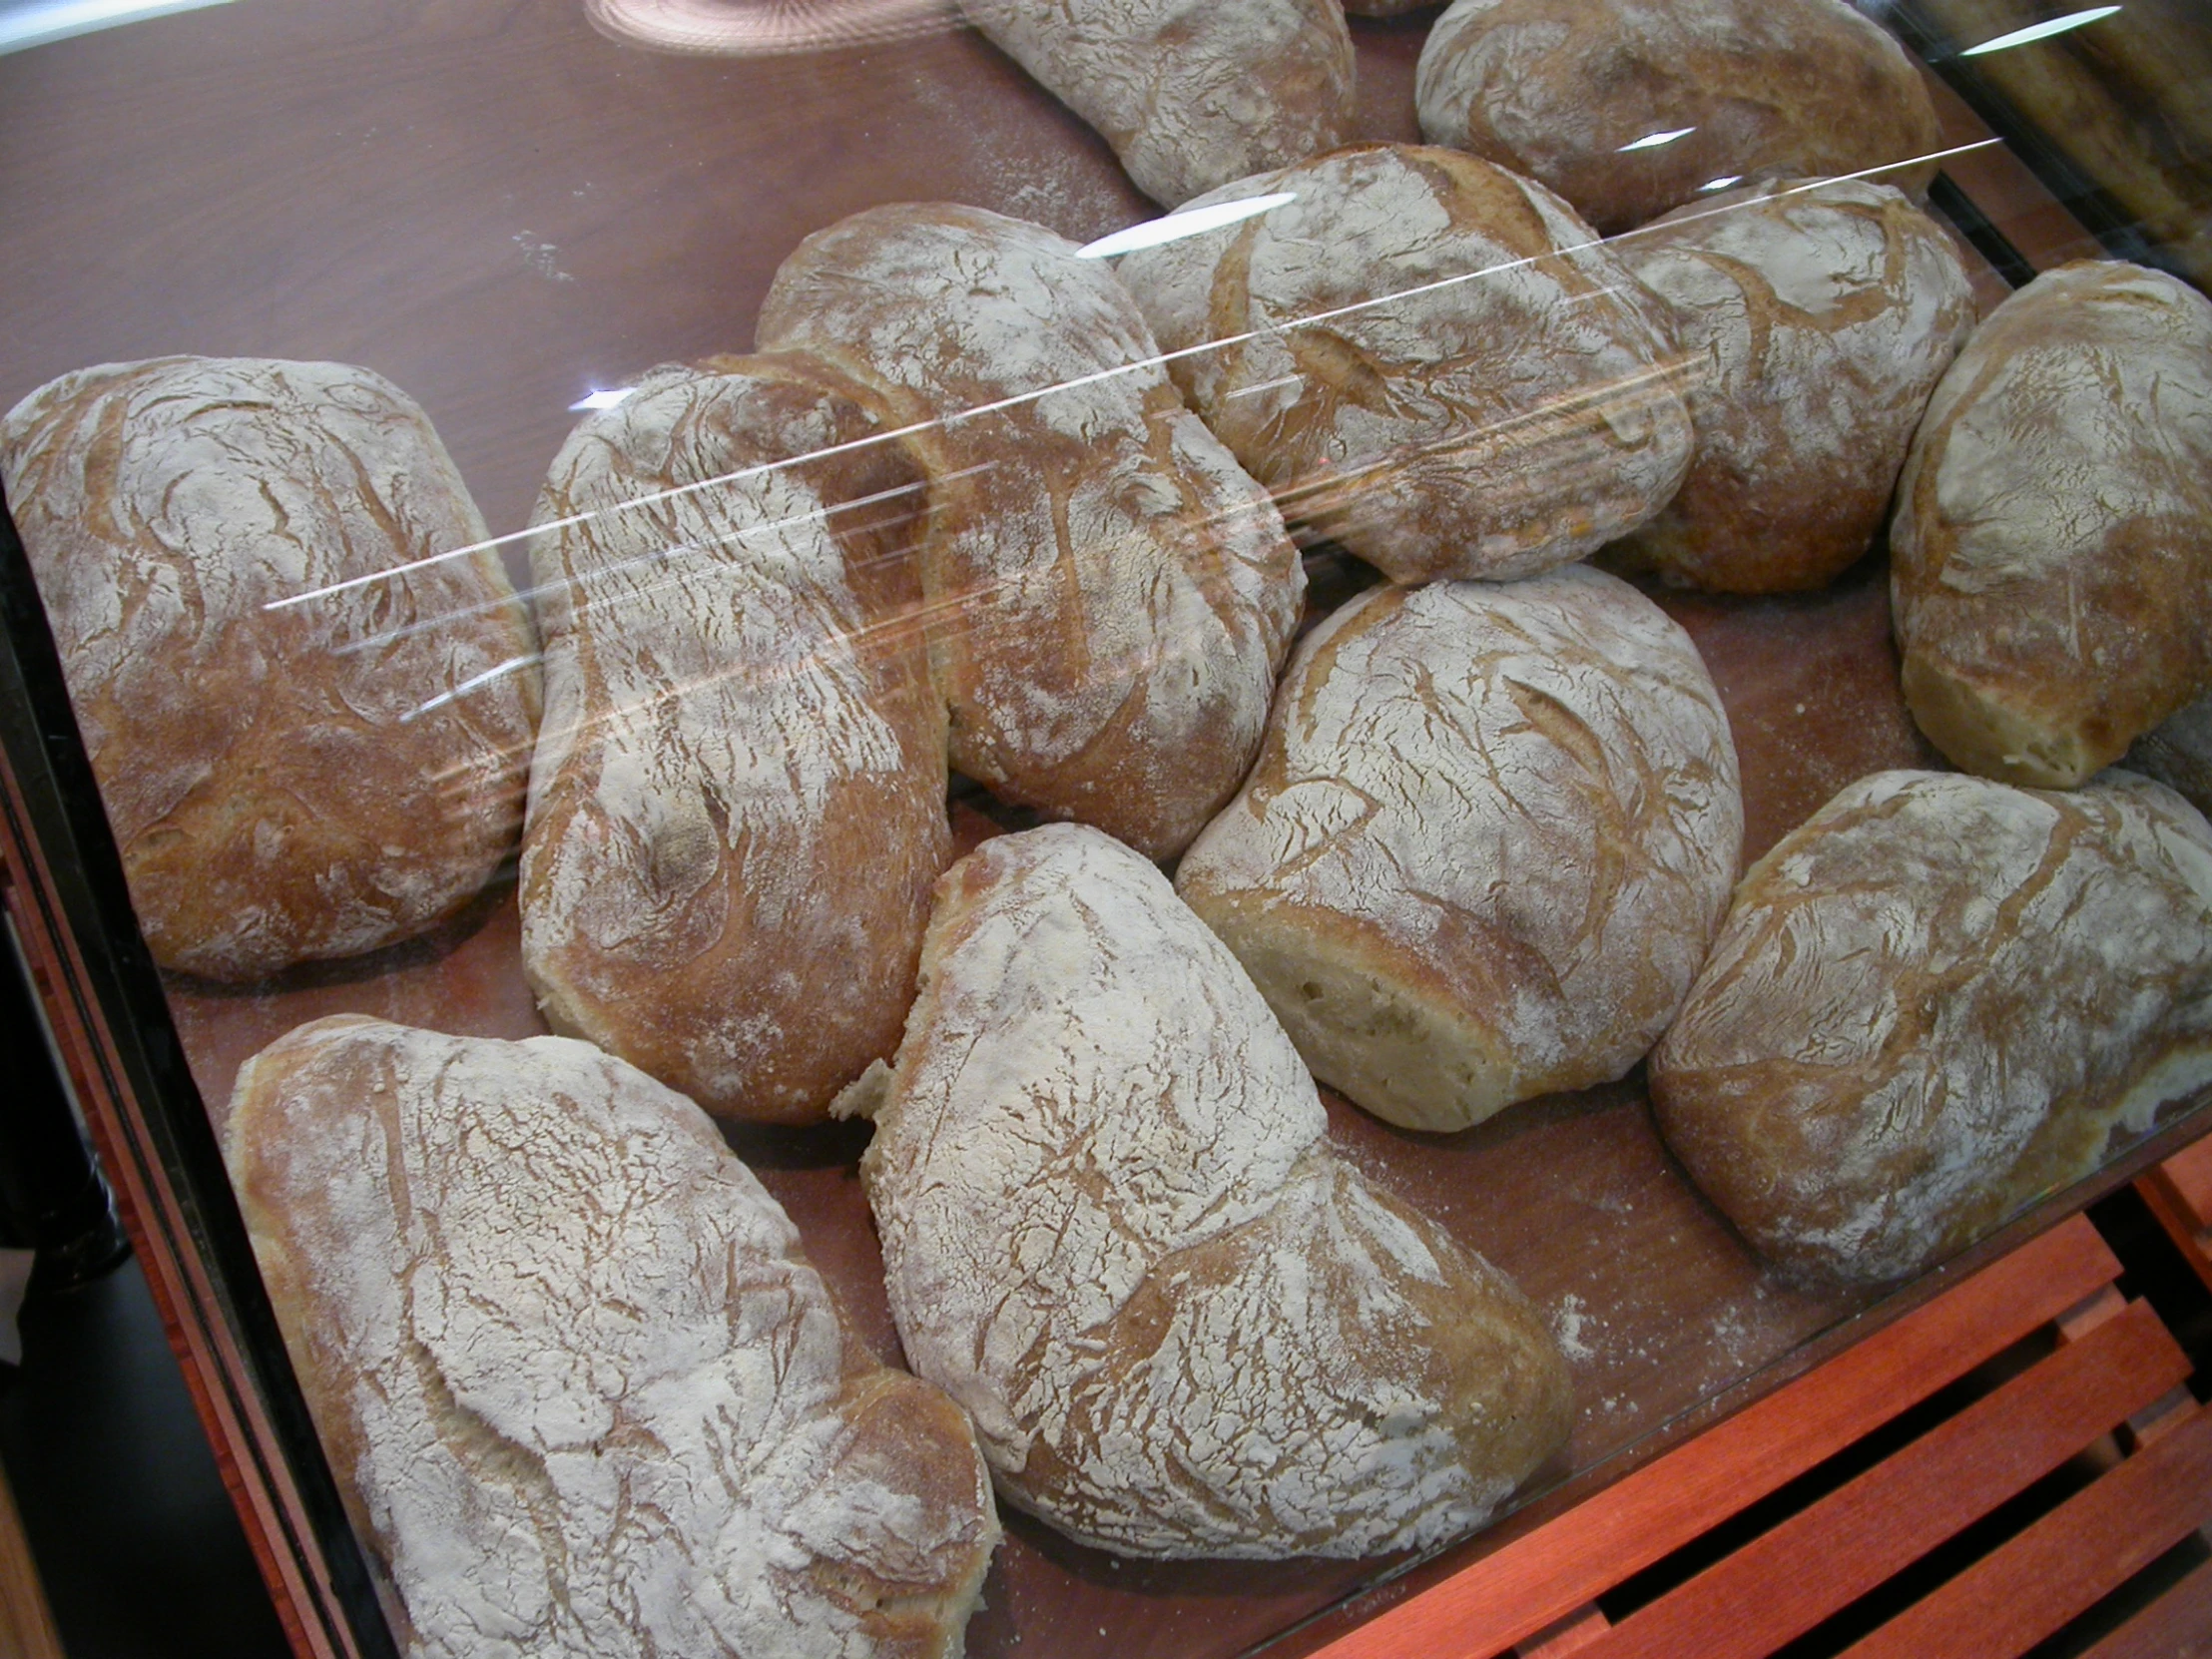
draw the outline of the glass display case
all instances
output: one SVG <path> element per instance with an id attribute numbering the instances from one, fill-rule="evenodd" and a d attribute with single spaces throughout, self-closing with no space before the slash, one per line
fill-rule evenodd
<path id="1" fill-rule="evenodd" d="M 943 0 L 217 1 L 0 52 L 1 406 L 80 368 L 185 355 L 362 365 L 421 405 L 482 519 L 424 545 L 499 573 L 533 610 L 515 654 L 491 644 L 447 695 L 465 697 L 527 659 L 568 601 L 531 554 L 564 520 L 546 479 L 573 431 L 633 398 L 660 364 L 715 365 L 752 350 L 771 282 L 806 238 L 886 203 L 959 203 L 1043 227 L 1073 252 L 1163 218 L 1104 137 Z M 1221 1659 L 1357 1622 L 1381 1585 L 1440 1577 L 1811 1368 L 2212 1127 L 2202 1090 L 2152 1102 L 2074 1168 L 1908 1274 L 1850 1286 L 1772 1264 L 1694 1183 L 1655 1120 L 1645 1066 L 1588 1087 L 1538 1091 L 1465 1128 L 1401 1127 L 1324 1088 L 1328 1145 L 1368 1183 L 1508 1275 L 1535 1308 L 1572 1382 L 1571 1426 L 1483 1529 L 1360 1559 L 1139 1559 L 1075 1540 L 1010 1505 L 964 1648 L 979 1659 L 1034 1653 Z M 285 1625 L 302 1656 L 406 1652 L 376 1542 L 357 1536 L 264 1287 L 218 1137 L 245 1062 L 307 1021 L 351 1013 L 468 1037 L 546 1035 L 547 979 L 528 974 L 518 826 L 510 826 L 489 881 L 395 943 L 227 975 L 159 965 L 133 901 L 81 724 L 30 556 L 19 447 L 0 544 L 7 911 Z M 1935 121 L 1935 142 L 1860 171 L 1920 184 L 1982 317 L 2037 274 L 2075 260 L 2127 259 L 2203 284 L 2212 190 L 2212 31 L 2179 0 L 2071 11 L 2036 0 L 1906 0 L 1861 8 L 1904 46 Z M 1949 770 L 1901 690 L 1888 557 L 1883 544 L 1803 592 L 1727 593 L 1674 584 L 1601 553 L 1696 646 L 1733 741 L 1747 869 L 1855 781 L 1894 769 Z M 888 1366 L 905 1362 L 860 1164 L 870 1125 L 823 1115 L 842 1076 L 791 1124 L 718 1116 L 722 1135 L 788 1215 L 861 1348 Z M 869 442 L 937 425 L 965 436 L 850 491 L 918 538 L 986 496 L 961 471 L 1001 469 L 1009 416 L 973 390 L 867 408 Z M 1384 580 L 1345 545 L 1386 479 L 1263 478 L 1298 545 L 1305 633 Z M 1421 144 L 1415 73 L 1440 11 L 1350 20 L 1354 91 L 1335 141 Z M 959 713 L 930 880 L 958 854 L 1053 818 L 1112 816 L 960 763 Z M 1006 620 L 969 590 L 900 600 L 899 623 L 929 632 L 924 679 Z M 1250 323 L 1252 337 L 1321 315 L 1330 280 L 1369 284 L 1351 307 L 1463 276 L 1326 250 L 1302 319 Z M 191 678 L 179 733 L 284 705 L 286 667 L 262 665 L 257 682 Z M 1571 471 L 1590 422 L 1577 416 L 1483 483 L 1493 498 Z M 630 498 L 716 487 L 771 462 L 742 451 L 721 477 L 632 484 Z M 1611 150 L 1625 169 L 1692 136 L 1658 125 Z M 1156 383 L 1220 344 L 1176 345 L 1157 320 Z M 1006 400 L 1026 407 L 1068 385 L 1019 370 Z M 864 884 L 878 853 L 816 871 L 824 887 Z M 441 641 L 471 607 L 457 600 L 413 625 Z M 659 554 L 679 585 L 694 547 L 679 526 Z M 530 740 L 506 746 L 517 821 Z M 768 670 L 704 670 L 767 698 Z M 798 997 L 829 1023 L 829 966 Z M 1708 201 L 1770 170 L 1717 169 Z M 1188 831 L 1142 847 L 1172 872 Z M 1231 190 L 1225 227 L 1270 211 Z M 1215 558 L 1229 514 L 1195 517 Z M 1635 235 L 1590 213 L 1616 253 Z M 1293 643 L 1287 610 L 1268 685 Z"/>

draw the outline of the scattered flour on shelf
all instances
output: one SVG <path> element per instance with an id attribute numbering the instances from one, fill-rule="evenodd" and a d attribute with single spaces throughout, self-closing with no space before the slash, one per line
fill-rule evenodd
<path id="1" fill-rule="evenodd" d="M 1597 1322 L 1589 1318 L 1585 1305 L 1579 1296 L 1570 1294 L 1561 1298 L 1558 1311 L 1552 1323 L 1554 1336 L 1562 1352 L 1571 1362 L 1580 1363 L 1595 1358 L 1596 1350 L 1581 1340 L 1586 1326 L 1594 1332 Z"/>

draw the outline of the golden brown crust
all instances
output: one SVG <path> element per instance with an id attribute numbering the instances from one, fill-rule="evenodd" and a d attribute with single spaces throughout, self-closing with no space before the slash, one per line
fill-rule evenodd
<path id="1" fill-rule="evenodd" d="M 548 712 L 533 778 L 521 892 L 525 968 L 555 1029 L 596 1041 L 723 1115 L 762 1121 L 818 1122 L 833 1094 L 894 1047 L 912 988 L 931 884 L 952 856 L 944 800 L 945 717 L 926 672 L 913 544 L 926 517 L 923 479 L 827 368 L 800 359 L 717 358 L 704 369 L 654 370 L 621 405 L 585 420 L 556 459 L 539 504 L 534 549 L 546 635 Z"/>
<path id="2" fill-rule="evenodd" d="M 1289 199 L 1256 217 L 1124 257 L 1119 271 L 1144 307 L 1186 398 L 1289 515 L 1405 583 L 1448 577 L 1515 579 L 1579 558 L 1650 517 L 1677 490 L 1693 441 L 1662 309 L 1551 192 L 1472 157 L 1426 146 L 1367 144 L 1240 182 L 1200 199 L 1193 208 L 1280 194 Z"/>
<path id="3" fill-rule="evenodd" d="M 460 909 L 492 875 L 513 846 L 538 705 L 535 640 L 465 486 L 422 411 L 380 375 L 348 365 L 180 356 L 79 370 L 33 392 L 0 423 L 0 462 L 143 926 L 158 962 L 220 979 L 252 979 L 301 961 L 353 955 L 419 933 Z"/>
<path id="4" fill-rule="evenodd" d="M 1040 227 L 959 205 L 902 204 L 867 211 L 810 237 L 782 267 L 760 313 L 762 345 L 812 352 L 872 389 L 930 475 L 932 508 L 919 559 L 932 674 L 950 712 L 951 763 L 1009 800 L 1094 825 L 1156 857 L 1179 851 L 1234 790 L 1256 751 L 1274 678 L 1297 618 L 1304 572 L 1272 501 L 1175 396 L 1141 312 L 1104 265 Z"/>
<path id="5" fill-rule="evenodd" d="M 2077 793 L 2031 792 L 1957 774 L 1885 773 L 1854 783 L 1749 870 L 1683 1011 L 1651 1058 L 1656 1120 L 1694 1181 L 1766 1257 L 1812 1278 L 1876 1283 L 1923 1270 L 1971 1242 L 2036 1197 L 2095 1169 L 2115 1133 L 2144 1130 L 2162 1105 L 2212 1083 L 2212 827 L 2169 790 L 2115 770 Z"/>
<path id="6" fill-rule="evenodd" d="M 1500 1274 L 1331 1153 L 1315 1083 L 1235 961 L 1146 860 L 1086 827 L 1053 826 L 988 841 L 945 875 L 925 952 L 922 988 L 896 1065 L 869 1103 L 877 1129 L 860 1168 L 884 1246 L 886 1287 L 910 1364 L 970 1410 L 1005 1497 L 1087 1543 L 1142 1556 L 1357 1556 L 1437 1543 L 1475 1526 L 1564 1439 L 1574 1412 L 1567 1369 L 1538 1311 Z"/>
<path id="7" fill-rule="evenodd" d="M 1685 384 L 1698 447 L 1681 489 L 1664 510 L 1606 553 L 1614 568 L 1652 569 L 1670 582 L 1729 592 L 1766 593 L 1821 587 L 1867 553 L 1884 520 L 1915 430 L 1933 390 L 1974 323 L 1974 304 L 1964 266 L 1947 234 L 1891 187 L 1858 181 L 1789 181 L 1727 193 L 1668 215 L 1615 245 L 1629 272 L 1672 306 L 1676 338 L 1695 366 Z"/>
<path id="8" fill-rule="evenodd" d="M 568 1039 L 459 1039 L 348 1014 L 297 1028 L 241 1068 L 225 1149 L 279 1327 L 350 1513 L 395 1593 L 409 1659 L 639 1659 L 678 1652 L 727 1659 L 955 1659 L 999 1530 L 971 1425 L 938 1390 L 878 1364 L 842 1325 L 787 1217 L 691 1104 L 622 1062 Z"/>
<path id="9" fill-rule="evenodd" d="M 1421 1130 L 1460 1130 L 1523 1098 L 1615 1080 L 1634 1065 L 1675 1014 L 1725 909 L 1740 850 L 1743 820 L 1735 753 L 1719 696 L 1688 637 L 1630 585 L 1582 565 L 1519 581 L 1370 590 L 1310 635 L 1286 674 L 1260 760 L 1240 797 L 1202 835 L 1178 868 L 1177 889 L 1243 962 L 1317 1076 L 1385 1120 Z"/>
<path id="10" fill-rule="evenodd" d="M 1892 529 L 1892 591 L 1907 700 L 1924 731 L 1957 766 L 2026 787 L 2072 788 L 2121 756 L 2132 742 L 2212 684 L 2212 303 L 2173 277 L 2121 263 L 2079 263 L 2045 273 L 1993 311 L 1940 381 L 1906 463 Z"/>
<path id="11" fill-rule="evenodd" d="M 1633 228 L 1695 198 L 1712 181 L 1784 176 L 1835 176 L 1912 162 L 1938 149 L 1939 131 L 1931 97 L 1904 50 L 1882 28 L 1840 0 L 1457 0 L 1438 20 L 1421 55 L 1416 90 L 1422 134 L 1429 142 L 1464 149 L 1545 183 L 1607 235 Z M 1934 162 L 1883 171 L 1882 179 L 1918 196 L 1934 176 Z"/>
<path id="12" fill-rule="evenodd" d="M 1353 122 L 1355 65 L 1352 41 L 1338 0 L 960 0 L 966 17 L 1105 137 L 1140 191 L 1171 207 L 1237 178 L 1323 151 L 1343 141 Z"/>

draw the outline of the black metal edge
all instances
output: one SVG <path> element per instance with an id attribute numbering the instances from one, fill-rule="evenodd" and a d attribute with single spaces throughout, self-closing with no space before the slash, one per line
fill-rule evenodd
<path id="1" fill-rule="evenodd" d="M 304 1581 L 331 1599 L 295 1611 L 303 1619 L 338 1620 L 362 1659 L 399 1659 L 399 1651 L 284 1347 L 207 1110 L 183 1050 L 160 977 L 138 921 L 34 579 L 4 494 L 0 490 L 0 741 L 30 822 L 16 825 L 24 842 L 41 850 L 54 890 L 51 900 L 35 881 L 23 885 L 59 935 L 73 939 L 88 983 L 54 987 L 54 992 L 96 1005 L 124 1074 L 104 1080 L 135 1104 L 151 1145 L 141 1144 L 129 1121 L 114 1124 L 130 1155 L 160 1168 L 178 1199 L 178 1213 L 137 1216 L 141 1228 L 161 1231 L 176 1253 L 196 1255 L 216 1289 L 219 1306 L 177 1308 L 175 1317 L 228 1328 L 231 1341 L 205 1344 L 218 1357 L 228 1348 L 243 1358 L 244 1376 L 223 1365 L 208 1384 L 254 1395 L 278 1442 L 226 1448 L 238 1459 L 280 1460 L 288 1471 L 325 1572 L 317 1572 L 295 1536 L 269 1539 L 270 1548 L 289 1549 Z M 273 1505 L 288 1535 L 294 1517 L 279 1500 Z"/>
<path id="2" fill-rule="evenodd" d="M 2027 284 L 2037 274 L 2034 267 L 1946 174 L 1938 174 L 1930 187 L 1930 202 L 2015 290 Z"/>
<path id="3" fill-rule="evenodd" d="M 2139 221 L 2059 149 L 2036 124 L 2029 121 L 1959 51 L 1961 44 L 1927 17 L 1913 0 L 1901 0 L 1881 18 L 2003 141 L 2005 146 L 2113 257 L 2185 276 L 2143 232 Z M 2022 285 L 2003 265 L 1997 267 L 2016 287 Z M 1973 239 L 1965 224 L 1958 228 Z"/>

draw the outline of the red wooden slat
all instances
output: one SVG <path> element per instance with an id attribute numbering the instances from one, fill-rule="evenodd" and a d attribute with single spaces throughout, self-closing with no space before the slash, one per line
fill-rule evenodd
<path id="1" fill-rule="evenodd" d="M 1486 1659 L 1563 1617 L 1628 1575 L 1663 1557 L 2079 1303 L 2119 1274 L 2119 1265 L 2087 1220 L 2078 1214 L 1789 1384 L 1530 1533 L 1323 1648 L 1311 1659 Z"/>
<path id="2" fill-rule="evenodd" d="M 2212 1135 L 2172 1155 L 2157 1167 L 2169 1185 L 2174 1196 L 2185 1209 L 2198 1229 L 2212 1228 Z"/>
<path id="3" fill-rule="evenodd" d="M 2212 1563 L 2205 1563 L 2168 1589 L 2160 1599 L 2089 1650 L 2081 1659 L 2212 1659 Z"/>
<path id="4" fill-rule="evenodd" d="M 2200 1410 L 2189 1423 L 2148 1445 L 1849 1651 L 1844 1659 L 2012 1659 L 2072 1619 L 2212 1516 L 2212 1411 Z"/>
<path id="5" fill-rule="evenodd" d="M 2148 1305 L 2138 1301 L 1898 1451 L 1622 1622 L 1584 1651 L 1589 1659 L 1759 1659 L 1893 1576 L 2187 1378 L 2191 1364 Z"/>

